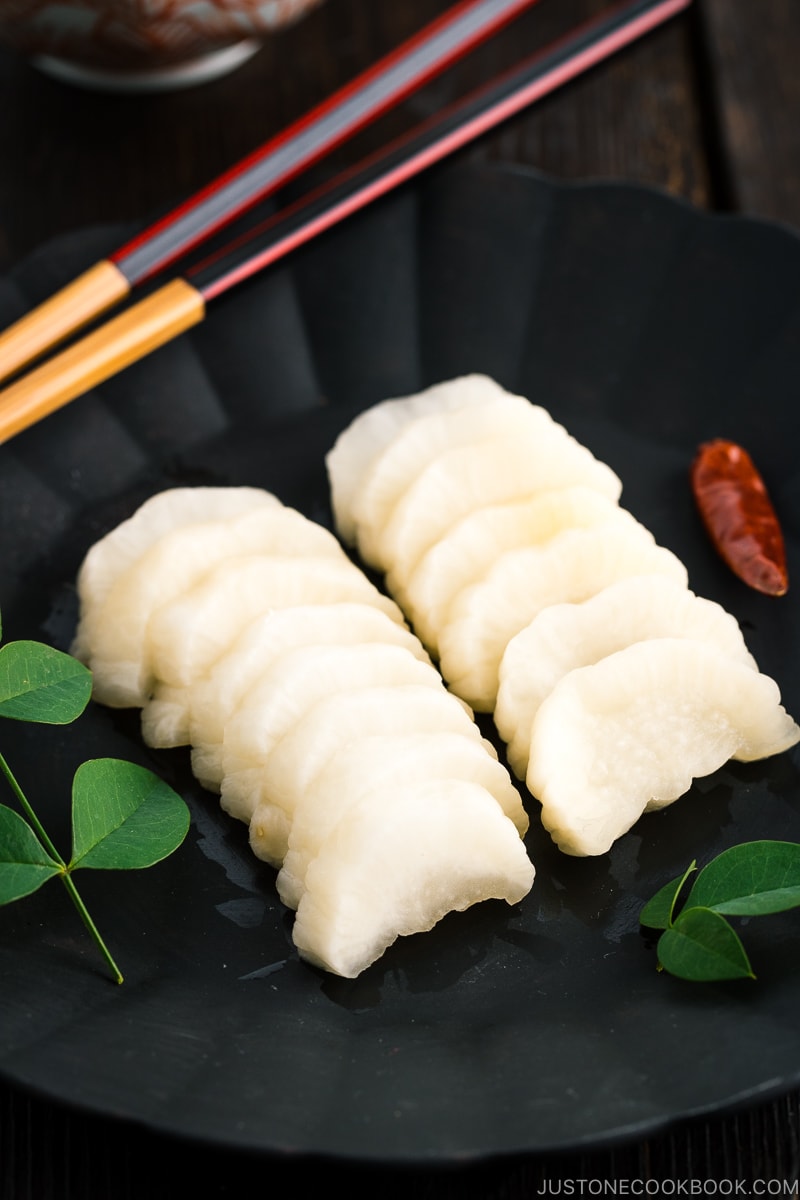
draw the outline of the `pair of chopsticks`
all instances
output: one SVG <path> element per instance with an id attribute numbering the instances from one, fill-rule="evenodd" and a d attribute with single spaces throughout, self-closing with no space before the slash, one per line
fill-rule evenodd
<path id="1" fill-rule="evenodd" d="M 208 303 L 551 92 L 688 7 L 690 0 L 627 0 L 451 107 L 330 183 L 316 189 L 177 277 L 0 392 L 0 443 L 7 440 L 204 319 Z M 470 51 L 538 0 L 464 0 L 295 124 L 101 262 L 0 335 L 0 379 L 7 378 L 115 304 L 301 172 Z"/>

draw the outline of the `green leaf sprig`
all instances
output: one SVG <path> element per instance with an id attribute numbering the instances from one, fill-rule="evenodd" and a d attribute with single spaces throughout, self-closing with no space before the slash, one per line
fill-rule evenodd
<path id="1" fill-rule="evenodd" d="M 0 773 L 5 777 L 23 814 L 0 804 L 0 906 L 32 894 L 51 878 L 59 877 L 118 984 L 124 979 L 79 894 L 72 875 L 79 868 L 112 869 L 147 868 L 171 854 L 183 842 L 189 827 L 189 812 L 184 800 L 152 772 L 140 766 L 114 758 L 90 759 L 76 770 L 72 785 L 72 856 L 66 862 L 51 841 L 1 752 Z M 91 695 L 91 672 L 74 658 L 37 641 L 16 641 L 0 647 L 0 716 L 11 720 L 58 725 L 70 724 L 84 712 Z"/>
<path id="2" fill-rule="evenodd" d="M 680 897 L 690 877 L 696 870 L 696 861 L 692 863 L 683 875 L 662 887 L 642 909 L 639 922 L 647 928 L 663 930 L 657 945 L 659 968 L 683 979 L 698 981 L 716 981 L 755 977 L 742 941 L 726 916 L 757 916 L 784 911 L 800 905 L 800 843 L 763 840 L 737 845 L 721 853 L 698 873 L 684 902 L 680 904 Z"/>

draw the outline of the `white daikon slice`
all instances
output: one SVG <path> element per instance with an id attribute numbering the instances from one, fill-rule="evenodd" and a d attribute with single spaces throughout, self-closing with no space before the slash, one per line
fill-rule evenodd
<path id="1" fill-rule="evenodd" d="M 380 536 L 396 504 L 423 470 L 444 451 L 499 436 L 544 436 L 554 425 L 552 417 L 542 408 L 531 404 L 523 398 L 502 393 L 483 403 L 422 417 L 407 424 L 368 467 L 354 500 L 353 511 L 356 527 L 356 542 L 361 558 L 370 565 L 381 567 Z"/>
<path id="2" fill-rule="evenodd" d="M 526 776 L 532 722 L 540 705 L 562 678 L 575 668 L 590 665 L 628 645 L 654 637 L 687 637 L 709 644 L 752 669 L 757 669 L 735 618 L 716 603 L 699 597 L 676 581 L 663 576 L 635 576 L 618 581 L 582 603 L 553 605 L 545 609 L 507 645 L 500 667 L 498 692 L 494 718 L 500 735 L 508 744 L 508 760 L 520 780 Z"/>
<path id="3" fill-rule="evenodd" d="M 338 534 L 349 544 L 355 544 L 353 504 L 365 474 L 371 463 L 405 426 L 416 419 L 437 412 L 464 408 L 508 394 L 488 376 L 475 374 L 437 384 L 417 394 L 394 398 L 377 403 L 358 415 L 339 436 L 325 459 L 330 483 L 332 505 Z"/>
<path id="4" fill-rule="evenodd" d="M 239 819 L 249 821 L 255 808 L 263 781 L 264 763 L 271 750 L 313 704 L 331 694 L 383 684 L 391 685 L 416 684 L 444 691 L 441 677 L 432 665 L 419 659 L 406 647 L 377 643 L 304 647 L 283 653 L 263 674 L 257 687 L 245 696 L 240 706 L 226 722 L 222 746 L 221 802 L 224 809 Z M 271 796 L 278 804 L 282 797 Z"/>
<path id="5" fill-rule="evenodd" d="M 458 734 L 430 731 L 406 735 L 373 735 L 347 745 L 333 756 L 309 789 L 299 795 L 293 810 L 288 852 L 278 877 L 277 885 L 282 902 L 295 909 L 304 891 L 306 870 L 342 818 L 357 803 L 374 794 L 380 796 L 393 790 L 401 779 L 404 787 L 434 779 L 452 778 L 477 783 L 490 793 L 521 834 L 526 833 L 528 821 L 517 790 L 490 742 Z"/>
<path id="6" fill-rule="evenodd" d="M 485 577 L 496 559 L 509 550 L 543 543 L 567 528 L 593 528 L 607 521 L 634 523 L 632 514 L 599 492 L 584 486 L 547 491 L 519 501 L 477 509 L 458 522 L 421 557 L 403 588 L 393 571 L 386 576 L 389 589 L 411 621 L 417 634 L 434 654 L 438 648 L 438 632 L 443 626 L 456 595 L 467 587 Z"/>
<path id="7" fill-rule="evenodd" d="M 228 518 L 260 506 L 282 506 L 275 496 L 261 489 L 249 487 L 190 487 L 167 489 L 149 498 L 133 514 L 96 542 L 88 551 L 78 573 L 77 588 L 81 609 L 81 618 L 71 652 L 83 661 L 88 651 L 84 633 L 84 619 L 102 601 L 120 575 L 131 567 L 140 556 L 161 537 L 177 528 L 195 523 Z"/>
<path id="8" fill-rule="evenodd" d="M 776 682 L 708 644 L 687 639 L 663 638 L 639 642 L 565 676 L 542 703 L 533 722 L 527 784 L 542 804 L 542 822 L 558 846 L 569 855 L 601 855 L 647 811 L 669 805 L 688 791 L 694 779 L 708 775 L 732 758 L 748 761 L 780 753 L 800 741 L 800 729 L 782 707 Z"/>
<path id="9" fill-rule="evenodd" d="M 630 575 L 665 574 L 685 587 L 688 581 L 686 568 L 671 551 L 655 545 L 649 532 L 640 525 L 625 526 L 610 523 L 593 529 L 564 531 L 541 546 L 511 551 L 501 557 L 483 580 L 460 593 L 453 604 L 449 619 L 439 636 L 440 668 L 451 689 L 479 711 L 492 711 L 496 700 L 500 662 L 508 644 L 543 608 L 556 603 L 582 601 L 619 579 Z"/>
<path id="10" fill-rule="evenodd" d="M 191 698 L 195 683 L 175 686 L 156 681 L 151 696 L 142 708 L 141 717 L 141 730 L 143 739 L 147 745 L 156 748 L 171 748 L 188 745 L 191 740 L 190 723 L 190 708 Z"/>
<path id="11" fill-rule="evenodd" d="M 151 695 L 156 677 L 149 652 L 147 629 L 155 609 L 189 591 L 218 564 L 240 555 L 313 555 L 341 558 L 342 547 L 330 532 L 291 508 L 263 505 L 227 520 L 192 523 L 165 534 L 151 546 L 113 583 L 104 600 L 83 618 L 83 633 L 88 649 L 87 662 L 93 673 L 93 689 L 96 700 L 113 707 L 142 706 Z"/>
<path id="12" fill-rule="evenodd" d="M 218 788 L 222 778 L 222 746 L 225 724 L 259 682 L 265 671 L 283 654 L 291 650 L 323 644 L 381 643 L 402 646 L 422 661 L 430 662 L 418 639 L 405 627 L 392 620 L 382 611 L 369 605 L 341 603 L 333 605 L 305 606 L 272 611 L 252 622 L 211 668 L 210 672 L 185 691 L 189 717 L 185 723 L 187 741 L 192 745 L 192 768 L 197 778 L 208 788 Z M 173 704 L 176 699 L 167 692 L 165 699 Z"/>
<path id="13" fill-rule="evenodd" d="M 399 937 L 430 929 L 448 912 L 461 911 L 490 897 L 517 904 L 531 888 L 535 872 L 517 832 L 490 795 L 475 783 L 437 779 L 426 784 L 398 784 L 392 792 L 357 803 L 340 823 L 306 873 L 306 887 L 297 912 L 292 936 L 302 957 L 331 972 L 349 978 L 359 975 Z"/>
<path id="14" fill-rule="evenodd" d="M 280 865 L 287 852 L 292 810 L 297 800 L 311 785 L 333 754 L 348 744 L 374 734 L 386 733 L 403 734 L 429 731 L 454 732 L 482 741 L 481 734 L 468 707 L 443 688 L 410 684 L 358 689 L 338 693 L 317 702 L 274 747 L 259 772 L 251 772 L 248 782 L 254 788 L 256 802 L 250 825 L 250 843 L 255 854 L 274 865 Z"/>
<path id="15" fill-rule="evenodd" d="M 596 459 L 588 449 L 555 424 L 546 435 L 493 437 L 482 442 L 445 451 L 427 467 L 400 498 L 381 534 L 377 548 L 380 565 L 403 585 L 424 553 L 470 512 L 488 505 L 513 501 L 552 489 L 579 485 L 594 488 L 613 501 L 618 501 L 622 484 L 610 467 Z"/>
<path id="16" fill-rule="evenodd" d="M 158 680 L 173 686 L 187 686 L 202 676 L 253 619 L 271 610 L 303 605 L 353 602 L 372 604 L 402 625 L 405 621 L 396 604 L 384 596 L 342 552 L 341 558 L 312 556 L 286 557 L 245 556 L 230 559 L 214 568 L 196 587 L 154 613 L 148 629 L 153 666 Z"/>

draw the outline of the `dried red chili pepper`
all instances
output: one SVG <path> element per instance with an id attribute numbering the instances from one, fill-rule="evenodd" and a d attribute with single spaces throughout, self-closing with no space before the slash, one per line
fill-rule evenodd
<path id="1" fill-rule="evenodd" d="M 692 490 L 705 526 L 716 549 L 735 574 L 750 586 L 763 593 L 775 596 L 783 595 L 788 588 L 785 548 L 782 530 L 762 479 L 750 456 L 742 447 L 723 439 L 715 439 L 700 446 L 690 470 Z"/>

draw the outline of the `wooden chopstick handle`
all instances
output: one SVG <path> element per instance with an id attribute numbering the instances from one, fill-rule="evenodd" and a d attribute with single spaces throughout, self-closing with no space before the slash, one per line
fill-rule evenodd
<path id="1" fill-rule="evenodd" d="M 0 334 L 0 380 L 7 378 L 62 341 L 71 333 L 79 329 L 129 294 L 131 285 L 125 275 L 110 260 L 101 260 L 74 280 Z"/>
<path id="2" fill-rule="evenodd" d="M 104 380 L 110 377 L 202 320 L 205 314 L 205 304 L 202 294 L 181 278 L 172 281 L 0 392 L 0 443 L 6 441 Z"/>

